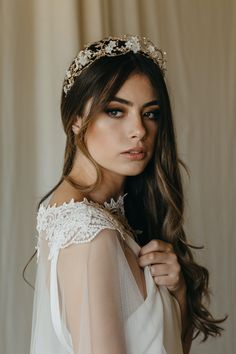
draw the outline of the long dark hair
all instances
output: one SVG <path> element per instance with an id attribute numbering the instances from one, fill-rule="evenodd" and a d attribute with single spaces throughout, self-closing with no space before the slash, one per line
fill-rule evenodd
<path id="1" fill-rule="evenodd" d="M 184 228 L 184 199 L 182 183 L 181 168 L 188 173 L 188 169 L 178 156 L 174 127 L 169 97 L 162 71 L 151 59 L 145 57 L 141 54 L 128 53 L 123 55 L 112 57 L 104 57 L 97 60 L 79 75 L 67 95 L 62 90 L 61 103 L 61 114 L 63 126 L 67 137 L 65 150 L 63 171 L 59 182 L 39 201 L 38 208 L 65 179 L 76 188 L 83 192 L 89 192 L 100 186 L 101 174 L 99 167 L 87 150 L 84 138 L 88 127 L 93 118 L 94 112 L 103 111 L 130 75 L 139 73 L 147 76 L 158 95 L 161 107 L 161 116 L 158 122 L 158 128 L 155 151 L 148 165 L 140 175 L 126 177 L 125 191 L 129 194 L 125 200 L 125 209 L 127 218 L 131 227 L 143 231 L 138 240 L 141 247 L 153 239 L 160 239 L 172 244 L 178 257 L 187 286 L 187 299 L 190 318 L 195 330 L 195 338 L 202 332 L 204 341 L 210 336 L 220 335 L 222 328 L 218 325 L 225 319 L 215 320 L 203 303 L 204 298 L 209 298 L 208 282 L 209 276 L 207 269 L 199 265 L 194 261 L 191 246 L 187 243 Z M 85 154 L 93 164 L 97 172 L 97 181 L 91 186 L 80 186 L 69 176 L 77 148 Z M 72 129 L 77 115 L 82 117 L 86 104 L 90 98 L 93 98 L 89 115 L 82 120 L 82 126 L 76 139 Z M 27 266 L 34 256 L 36 251 L 24 268 L 23 275 Z"/>

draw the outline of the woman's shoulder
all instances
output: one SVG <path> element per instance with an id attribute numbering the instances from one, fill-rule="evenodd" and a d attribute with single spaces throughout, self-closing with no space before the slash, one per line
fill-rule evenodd
<path id="1" fill-rule="evenodd" d="M 81 192 L 77 191 L 75 193 L 75 190 L 73 188 L 63 181 L 54 191 L 48 203 L 48 207 L 55 206 L 61 206 L 61 205 L 69 203 L 72 199 L 77 202 L 80 202 L 84 200 L 85 196 Z"/>
<path id="2" fill-rule="evenodd" d="M 41 204 L 37 216 L 37 229 L 39 233 L 45 230 L 49 236 L 49 234 L 58 235 L 64 232 L 71 235 L 73 233 L 79 233 L 84 235 L 84 240 L 88 239 L 88 234 L 92 235 L 104 227 L 114 227 L 114 218 L 108 213 L 106 209 L 96 203 L 91 202 L 86 197 L 77 199 L 72 197 L 64 199 L 53 199 L 47 205 Z"/>
<path id="3" fill-rule="evenodd" d="M 38 232 L 55 229 L 58 227 L 62 230 L 70 224 L 75 217 L 81 224 L 83 218 L 86 213 L 87 206 L 84 202 L 86 198 L 81 194 L 76 193 L 62 183 L 53 193 L 50 197 L 49 201 L 45 201 L 40 204 L 37 215 L 37 228 Z"/>
<path id="4" fill-rule="evenodd" d="M 119 231 L 119 226 L 114 219 L 106 209 L 95 203 L 88 201 L 85 197 L 75 198 L 71 195 L 54 193 L 53 198 L 52 197 L 47 205 L 41 204 L 37 216 L 37 225 L 36 227 L 40 238 L 47 238 L 50 248 L 50 259 L 56 249 L 63 248 L 73 243 L 78 243 L 76 244 L 91 242 L 103 229 L 110 229 Z"/>

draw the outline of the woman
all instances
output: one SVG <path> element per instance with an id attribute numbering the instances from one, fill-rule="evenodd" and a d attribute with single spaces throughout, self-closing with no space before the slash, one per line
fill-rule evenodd
<path id="1" fill-rule="evenodd" d="M 66 74 L 61 101 L 62 121 L 67 138 L 62 179 L 40 202 L 37 219 L 38 240 L 37 251 L 38 267 L 35 291 L 31 349 L 31 353 L 134 354 L 170 354 L 189 353 L 193 336 L 202 333 L 204 337 L 219 335 L 222 329 L 218 324 L 223 320 L 215 320 L 201 302 L 204 295 L 208 295 L 208 271 L 195 263 L 183 229 L 183 194 L 179 164 L 185 166 L 178 157 L 169 97 L 164 79 L 165 67 L 165 53 L 153 45 L 148 39 L 136 36 L 124 36 L 117 38 L 109 37 L 85 47 L 75 58 Z M 42 203 L 51 195 L 47 206 Z"/>

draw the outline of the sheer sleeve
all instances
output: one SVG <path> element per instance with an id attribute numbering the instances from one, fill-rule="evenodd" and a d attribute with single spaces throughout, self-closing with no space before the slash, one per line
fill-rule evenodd
<path id="1" fill-rule="evenodd" d="M 80 244 L 73 244 L 66 248 L 60 250 L 57 265 L 57 271 L 61 320 L 69 332 L 71 339 L 74 354 L 111 354 L 126 354 L 122 314 L 121 294 L 120 289 L 119 258 L 119 234 L 116 230 L 105 229 L 100 232 L 92 242 Z"/>
<path id="2" fill-rule="evenodd" d="M 128 301 L 130 294 L 136 289 L 130 289 L 130 275 L 126 273 L 127 263 L 123 252 L 122 243 L 124 236 L 124 231 L 110 214 L 85 203 L 77 203 L 72 202 L 58 207 L 40 207 L 37 217 L 38 242 L 36 247 L 38 265 L 35 285 L 30 354 L 109 354 L 126 354 L 126 340 L 124 326 L 127 313 L 132 311 L 139 301 Z"/>
<path id="3" fill-rule="evenodd" d="M 148 295 L 144 298 L 138 286 L 136 279 L 139 270 L 137 259 L 140 248 L 132 238 L 128 236 L 127 231 L 124 227 L 111 213 L 90 204 L 80 202 L 76 203 L 72 202 L 56 207 L 40 207 L 37 217 L 37 269 L 34 298 L 30 354 L 157 354 L 182 354 L 180 315 L 175 310 L 172 298 L 167 289 L 163 287 L 158 288 L 154 282 L 148 266 L 144 268 L 145 285 Z M 128 254 L 127 247 L 131 250 Z"/>

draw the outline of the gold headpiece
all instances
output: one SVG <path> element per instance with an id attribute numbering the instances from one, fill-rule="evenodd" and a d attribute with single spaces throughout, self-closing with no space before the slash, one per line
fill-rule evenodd
<path id="1" fill-rule="evenodd" d="M 116 56 L 122 55 L 132 51 L 134 53 L 138 52 L 143 55 L 151 59 L 159 66 L 165 76 L 166 66 L 166 58 L 165 60 L 166 53 L 159 48 L 156 47 L 150 40 L 145 37 L 128 35 L 124 35 L 119 37 L 109 37 L 104 39 L 85 46 L 83 50 L 79 51 L 78 55 L 75 57 L 66 73 L 65 80 L 64 78 L 63 88 L 66 95 L 73 85 L 76 77 L 86 68 L 96 60 L 102 57 L 107 56 L 111 57 Z"/>

